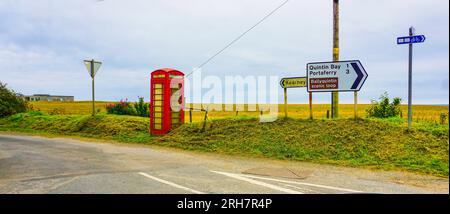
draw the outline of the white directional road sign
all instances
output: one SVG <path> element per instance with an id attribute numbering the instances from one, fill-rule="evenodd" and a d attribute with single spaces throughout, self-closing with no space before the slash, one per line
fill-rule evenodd
<path id="1" fill-rule="evenodd" d="M 363 85 L 368 76 L 368 75 L 359 60 L 355 60 L 353 61 L 325 62 L 311 63 L 307 64 L 307 88 L 308 92 L 322 92 L 345 91 L 359 91 Z"/>
<path id="2" fill-rule="evenodd" d="M 85 65 L 91 77 L 94 78 L 96 74 L 102 63 L 100 62 L 99 62 L 92 60 L 84 60 Z M 93 67 L 92 65 L 93 62 Z"/>

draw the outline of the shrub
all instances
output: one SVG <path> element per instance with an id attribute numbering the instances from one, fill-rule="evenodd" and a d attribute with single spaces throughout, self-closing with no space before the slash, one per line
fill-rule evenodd
<path id="1" fill-rule="evenodd" d="M 134 108 L 135 108 L 137 115 L 138 116 L 145 117 L 149 117 L 149 106 L 148 104 L 144 102 L 144 98 L 143 97 L 139 97 L 139 101 L 134 104 Z"/>
<path id="2" fill-rule="evenodd" d="M 126 100 L 122 100 L 118 103 L 114 104 L 108 104 L 106 107 L 107 112 L 108 114 L 127 115 L 135 115 L 137 114 L 136 111 L 131 103 Z"/>
<path id="3" fill-rule="evenodd" d="M 0 117 L 4 117 L 23 112 L 27 111 L 28 106 L 27 108 L 28 103 L 23 99 L 19 97 L 17 93 L 16 93 L 12 90 L 8 89 L 6 85 L 1 82 L 0 83 Z"/>
<path id="4" fill-rule="evenodd" d="M 380 96 L 379 101 L 372 100 L 372 106 L 366 110 L 369 117 L 386 118 L 399 116 L 401 113 L 400 106 L 401 102 L 401 98 L 395 97 L 392 102 L 391 104 L 387 91 L 384 94 Z"/>
<path id="5" fill-rule="evenodd" d="M 139 97 L 139 101 L 134 103 L 135 104 L 129 103 L 127 99 L 125 101 L 121 100 L 119 103 L 115 104 L 110 104 L 106 105 L 106 109 L 108 114 L 127 115 L 137 116 L 144 117 L 149 117 L 149 104 L 144 102 L 144 98 L 143 97 Z"/>
<path id="6" fill-rule="evenodd" d="M 51 115 L 64 115 L 66 114 L 65 109 L 66 108 L 58 107 L 57 108 L 53 108 L 49 113 Z"/>

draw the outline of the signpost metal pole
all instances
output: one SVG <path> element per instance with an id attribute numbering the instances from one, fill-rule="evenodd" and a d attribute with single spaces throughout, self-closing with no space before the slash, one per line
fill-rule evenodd
<path id="1" fill-rule="evenodd" d="M 287 95 L 287 88 L 284 88 L 284 102 L 285 118 L 289 117 L 288 116 L 288 108 L 287 104 L 288 106 Z"/>
<path id="2" fill-rule="evenodd" d="M 92 85 L 92 116 L 95 116 L 95 92 L 94 87 L 95 89 L 94 76 L 93 74 L 94 70 L 94 59 L 92 59 L 91 63 L 90 67 L 91 65 L 91 69 Z"/>
<path id="3" fill-rule="evenodd" d="M 333 61 L 339 61 L 339 10 L 339 0 L 333 0 Z M 339 114 L 339 108 L 338 110 L 339 100 L 339 93 L 337 92 L 332 92 L 332 103 L 331 110 L 332 118 L 338 118 Z"/>
<path id="4" fill-rule="evenodd" d="M 84 60 L 84 63 L 88 71 L 88 72 L 92 79 L 92 116 L 95 116 L 96 113 L 95 108 L 95 77 L 96 73 L 100 67 L 102 63 L 101 62 L 97 62 L 93 59 L 89 60 Z"/>
<path id="5" fill-rule="evenodd" d="M 310 92 L 309 95 L 309 103 L 310 117 L 311 121 L 313 118 L 312 103 L 312 92 Z"/>
<path id="6" fill-rule="evenodd" d="M 357 108 L 358 102 L 358 93 L 356 90 L 354 93 L 354 118 L 357 119 L 358 117 L 358 106 Z"/>
<path id="7" fill-rule="evenodd" d="M 411 127 L 412 117 L 412 68 L 413 48 L 413 44 L 416 43 L 421 43 L 425 42 L 426 38 L 424 35 L 415 35 L 415 31 L 414 27 L 410 27 L 409 30 L 409 36 L 405 37 L 398 37 L 397 40 L 397 44 L 399 45 L 408 44 L 409 46 L 409 53 L 408 84 L 408 129 L 412 128 Z"/>
<path id="8" fill-rule="evenodd" d="M 409 68 L 408 87 L 408 129 L 412 128 L 411 127 L 412 115 L 412 67 L 413 49 L 413 43 L 410 43 L 409 46 Z M 409 35 L 412 36 L 414 36 L 415 32 L 413 27 L 410 27 L 409 31 Z"/>

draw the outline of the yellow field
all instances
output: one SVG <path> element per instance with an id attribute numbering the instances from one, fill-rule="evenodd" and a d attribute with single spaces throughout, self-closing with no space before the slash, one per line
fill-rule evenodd
<path id="1" fill-rule="evenodd" d="M 447 114 L 447 118 L 446 122 L 448 123 L 448 115 L 449 109 L 445 106 L 417 105 L 413 106 L 413 121 L 416 122 L 422 121 L 439 122 L 441 113 Z M 309 118 L 309 105 L 305 104 L 290 104 L 288 107 L 288 116 L 294 118 L 301 118 L 305 119 Z M 331 109 L 329 104 L 313 104 L 313 117 L 316 119 L 323 119 L 327 118 L 327 111 Z M 339 107 L 339 114 L 340 118 L 354 118 L 354 105 L 350 104 L 341 104 Z M 236 115 L 235 107 L 233 112 L 225 111 L 212 111 L 208 113 L 208 118 L 212 119 L 237 116 Z M 366 117 L 366 109 L 370 107 L 370 104 L 358 104 L 358 117 Z M 257 116 L 261 113 L 257 107 L 256 111 L 241 111 L 237 114 L 240 116 Z M 193 112 L 193 121 L 203 120 L 204 116 L 204 112 Z M 402 105 L 401 107 L 403 118 L 407 118 L 407 105 Z M 284 105 L 278 105 L 278 111 L 280 116 L 284 116 Z M 186 117 L 186 121 L 190 120 L 187 112 Z M 263 114 L 267 114 L 268 112 L 263 110 Z M 205 105 L 212 109 L 211 105 Z M 221 108 L 225 110 L 225 107 Z"/>
<path id="2" fill-rule="evenodd" d="M 51 114 L 71 114 L 78 115 L 91 114 L 92 103 L 87 101 L 82 102 L 32 102 L 30 103 L 35 110 L 39 110 Z M 186 109 L 193 107 L 196 109 L 192 113 L 193 122 L 204 120 L 205 113 L 197 110 L 202 109 L 209 109 L 208 116 L 209 119 L 216 119 L 236 116 L 236 105 L 202 105 L 204 106 L 188 104 Z M 449 110 L 447 106 L 415 105 L 413 108 L 413 121 L 416 122 L 422 121 L 439 122 L 441 113 L 447 114 L 447 118 L 446 122 L 448 123 L 448 114 Z M 306 104 L 290 104 L 288 107 L 288 116 L 294 118 L 309 118 L 309 106 Z M 330 105 L 326 104 L 315 104 L 313 107 L 313 114 L 314 118 L 319 119 L 326 118 Z M 350 104 L 341 104 L 339 107 L 340 118 L 352 118 L 354 114 L 354 106 Z M 240 116 L 257 116 L 261 113 L 259 107 L 249 112 L 246 105 L 244 110 L 240 110 L 237 115 Z M 358 107 L 358 117 L 366 117 L 366 109 L 371 105 L 367 104 L 360 104 Z M 102 113 L 106 113 L 106 105 L 114 102 L 96 102 L 96 109 Z M 284 116 L 284 105 L 279 104 L 278 107 L 279 116 Z M 401 107 L 403 114 L 403 118 L 407 118 L 407 106 L 403 105 Z M 189 122 L 189 112 L 187 109 L 186 113 L 186 122 Z M 263 114 L 267 114 L 267 107 L 265 108 L 261 107 Z M 225 111 L 226 107 L 232 109 L 232 111 Z"/>
<path id="3" fill-rule="evenodd" d="M 61 114 L 76 115 L 80 115 L 91 114 L 92 112 L 92 102 L 87 101 L 77 102 L 52 102 L 40 101 L 38 102 L 30 102 L 30 104 L 34 110 L 37 110 L 51 114 Z M 96 102 L 96 110 L 100 112 L 101 113 L 106 113 L 106 105 L 114 102 Z"/>

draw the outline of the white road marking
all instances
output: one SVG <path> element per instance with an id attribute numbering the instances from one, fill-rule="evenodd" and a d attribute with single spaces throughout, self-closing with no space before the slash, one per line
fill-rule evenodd
<path id="1" fill-rule="evenodd" d="M 317 191 L 309 189 L 302 188 L 297 186 L 286 184 L 284 184 L 285 186 L 300 190 L 307 192 L 313 193 L 316 194 L 324 194 L 324 193 Z"/>
<path id="2" fill-rule="evenodd" d="M 272 181 L 285 183 L 302 185 L 307 186 L 316 187 L 320 188 L 329 189 L 346 192 L 360 193 L 361 191 L 337 187 L 335 187 L 323 185 L 308 183 L 292 181 L 287 180 L 283 180 L 271 178 L 262 177 L 250 175 L 240 174 L 227 173 L 225 174 L 236 175 L 240 177 L 252 178 L 256 179 L 267 180 Z M 212 171 L 213 172 L 217 173 L 221 173 L 222 172 Z"/>
<path id="3" fill-rule="evenodd" d="M 54 185 L 53 187 L 49 188 L 48 192 L 53 191 L 51 190 L 55 190 L 72 182 L 76 180 L 77 178 L 78 180 L 78 176 L 76 176 L 68 180 L 58 184 Z"/>
<path id="4" fill-rule="evenodd" d="M 360 193 L 361 191 L 349 189 L 337 187 L 322 185 L 309 183 L 292 181 L 284 180 L 269 178 L 255 176 L 249 175 L 242 175 L 245 177 L 262 179 L 263 180 L 269 180 L 274 181 L 300 185 L 316 187 L 321 188 L 329 189 L 346 192 Z"/>
<path id="5" fill-rule="evenodd" d="M 161 179 L 147 174 L 142 172 L 137 173 L 148 178 L 152 179 L 161 183 L 163 183 L 171 186 L 174 187 L 188 191 L 198 194 L 206 194 L 204 193 L 199 191 L 186 187 L 176 184 L 172 182 Z"/>
<path id="6" fill-rule="evenodd" d="M 246 178 L 240 175 L 236 174 L 222 172 L 214 171 L 210 171 L 219 174 L 220 174 L 233 178 L 255 184 L 262 186 L 279 191 L 292 194 L 305 194 L 302 192 L 300 192 L 285 188 L 270 184 L 264 182 L 258 181 L 252 179 Z"/>

